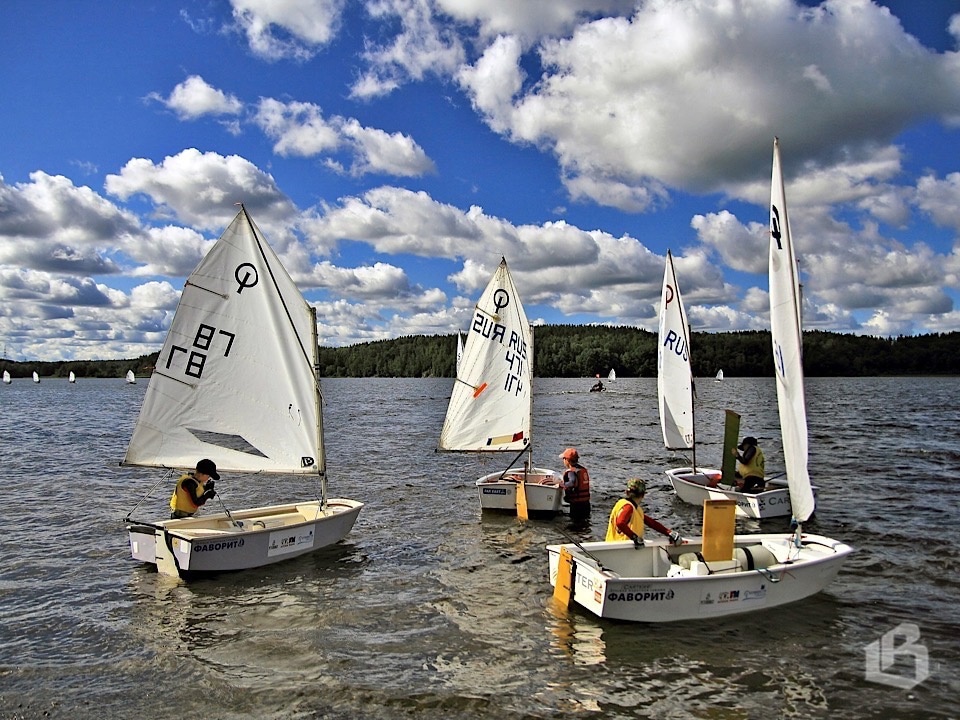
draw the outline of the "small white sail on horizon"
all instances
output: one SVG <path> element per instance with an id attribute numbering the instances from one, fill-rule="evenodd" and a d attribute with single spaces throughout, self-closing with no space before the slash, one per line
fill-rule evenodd
<path id="1" fill-rule="evenodd" d="M 75 383 L 76 381 L 76 377 L 74 372 L 70 371 L 69 373 L 68 380 L 69 383 Z"/>
<path id="2" fill-rule="evenodd" d="M 40 378 L 37 372 L 35 370 L 32 374 L 32 379 L 34 383 L 40 383 Z"/>
<path id="3" fill-rule="evenodd" d="M 127 383 L 132 384 L 136 384 L 136 376 L 132 370 L 128 370 L 125 377 Z"/>
<path id="4" fill-rule="evenodd" d="M 616 372 L 614 368 L 611 368 L 609 372 L 607 377 L 608 381 L 615 381 L 617 376 L 616 377 Z"/>
<path id="5" fill-rule="evenodd" d="M 10 373 L 6 370 L 4 370 L 3 373 L 3 383 L 6 384 L 11 384 L 12 380 Z"/>
<path id="6" fill-rule="evenodd" d="M 455 369 L 458 376 L 459 373 L 463 355 L 464 347 L 463 332 L 458 330 L 457 335 L 457 345 L 456 364 Z"/>
<path id="7" fill-rule="evenodd" d="M 723 371 L 721 368 L 717 373 L 715 377 L 715 381 L 719 382 L 723 381 L 724 377 Z"/>

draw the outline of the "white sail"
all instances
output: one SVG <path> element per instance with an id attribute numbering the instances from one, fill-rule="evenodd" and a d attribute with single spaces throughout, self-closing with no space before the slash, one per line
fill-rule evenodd
<path id="1" fill-rule="evenodd" d="M 724 377 L 723 371 L 721 368 L 717 373 L 715 379 L 717 382 L 723 381 Z"/>
<path id="2" fill-rule="evenodd" d="M 10 373 L 6 370 L 4 370 L 3 373 L 3 381 L 5 384 L 9 384 L 13 381 L 12 380 Z"/>
<path id="3" fill-rule="evenodd" d="M 692 449 L 695 443 L 692 376 L 686 316 L 675 273 L 672 255 L 668 249 L 666 260 L 660 306 L 658 344 L 658 386 L 659 410 L 664 444 L 667 449 Z"/>
<path id="4" fill-rule="evenodd" d="M 611 368 L 608 375 L 608 381 L 612 381 L 616 380 L 616 373 L 615 369 Z"/>
<path id="5" fill-rule="evenodd" d="M 315 322 L 311 308 L 243 208 L 188 279 L 150 383 L 123 463 L 131 465 L 192 468 L 200 458 L 213 458 L 219 471 L 323 474 L 325 467 L 319 409 L 319 386 L 315 371 Z"/>
<path id="6" fill-rule="evenodd" d="M 521 450 L 529 445 L 531 429 L 533 363 L 533 338 L 522 304 L 504 258 L 477 303 L 473 319 L 466 338 L 463 356 L 452 393 L 440 438 L 439 449 L 451 451 L 498 451 Z"/>
<path id="7" fill-rule="evenodd" d="M 459 371 L 462 360 L 464 349 L 463 333 L 460 331 L 458 331 L 457 336 L 457 344 L 456 367 L 457 374 L 459 374 Z"/>
<path id="8" fill-rule="evenodd" d="M 781 165 L 779 141 L 775 138 L 772 171 L 770 217 L 769 284 L 771 328 L 779 414 L 786 472 L 790 493 L 792 514 L 797 521 L 804 522 L 813 514 L 815 503 L 808 472 L 808 441 L 802 356 L 802 343 L 798 268 L 795 257 L 787 211 Z"/>
<path id="9" fill-rule="evenodd" d="M 35 370 L 32 374 L 32 378 L 34 383 L 39 383 L 40 379 L 38 374 Z"/>
<path id="10" fill-rule="evenodd" d="M 69 372 L 68 381 L 70 383 L 75 383 L 76 380 L 75 373 L 72 371 Z"/>
<path id="11" fill-rule="evenodd" d="M 136 378 L 134 373 L 132 370 L 128 370 L 126 374 L 126 381 L 131 384 L 135 384 L 136 382 Z"/>

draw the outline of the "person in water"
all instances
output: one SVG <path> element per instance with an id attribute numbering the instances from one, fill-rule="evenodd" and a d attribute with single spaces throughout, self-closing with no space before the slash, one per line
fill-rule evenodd
<path id="1" fill-rule="evenodd" d="M 743 439 L 738 448 L 733 451 L 737 461 L 736 474 L 737 489 L 744 493 L 759 493 L 765 489 L 765 460 L 763 452 L 760 448 L 755 437 L 749 436 Z"/>
<path id="2" fill-rule="evenodd" d="M 597 381 L 591 388 L 590 392 L 601 392 L 605 389 L 603 384 L 601 380 L 597 380 Z"/>
<path id="3" fill-rule="evenodd" d="M 583 524 L 588 520 L 591 512 L 590 499 L 590 480 L 588 470 L 580 464 L 579 454 L 576 448 L 571 447 L 564 450 L 559 457 L 564 461 L 564 469 L 562 473 L 564 492 L 564 498 L 569 505 L 570 518 L 573 524 Z"/>
<path id="4" fill-rule="evenodd" d="M 609 517 L 605 541 L 632 540 L 636 549 L 644 545 L 643 536 L 646 525 L 666 536 L 674 546 L 684 543 L 682 536 L 676 531 L 668 528 L 658 521 L 644 513 L 641 503 L 645 495 L 646 486 L 645 481 L 639 478 L 633 478 L 628 481 L 624 497 L 617 501 L 612 510 Z"/>
<path id="5" fill-rule="evenodd" d="M 214 462 L 208 459 L 202 459 L 197 463 L 196 468 L 192 473 L 182 475 L 178 480 L 170 500 L 171 519 L 179 519 L 193 516 L 207 501 L 216 495 L 215 486 L 215 481 L 220 479 Z"/>

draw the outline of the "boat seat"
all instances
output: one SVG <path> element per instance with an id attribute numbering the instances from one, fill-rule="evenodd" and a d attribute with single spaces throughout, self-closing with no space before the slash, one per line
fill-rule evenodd
<path id="1" fill-rule="evenodd" d="M 771 551 L 762 545 L 754 545 L 741 548 L 736 548 L 734 552 L 734 557 L 739 560 L 744 570 L 761 569 L 766 568 L 777 563 L 777 558 Z"/>

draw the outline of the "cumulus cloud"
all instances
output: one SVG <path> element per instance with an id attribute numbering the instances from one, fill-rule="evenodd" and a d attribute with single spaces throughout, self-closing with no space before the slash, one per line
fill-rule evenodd
<path id="1" fill-rule="evenodd" d="M 219 116 L 240 114 L 243 110 L 243 103 L 234 96 L 226 93 L 211 86 L 201 77 L 197 75 L 192 75 L 176 86 L 166 99 L 155 93 L 150 94 L 151 99 L 157 100 L 173 111 L 182 119 L 191 120 L 208 115 Z"/>
<path id="2" fill-rule="evenodd" d="M 331 41 L 340 23 L 345 0 L 285 0 L 281 3 L 274 0 L 231 0 L 234 20 L 247 39 L 251 51 L 264 59 L 274 61 L 284 59 L 304 61 L 312 58 L 319 49 Z"/>

